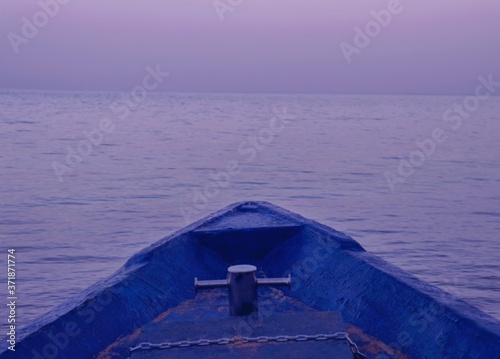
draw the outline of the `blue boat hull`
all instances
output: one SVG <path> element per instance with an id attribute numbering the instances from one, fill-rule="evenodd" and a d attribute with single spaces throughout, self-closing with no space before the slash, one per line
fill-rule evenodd
<path id="1" fill-rule="evenodd" d="M 4 350 L 0 358 L 127 358 L 131 347 L 146 339 L 147 328 L 156 323 L 171 325 L 176 321 L 192 322 L 213 320 L 215 325 L 227 320 L 227 295 L 223 290 L 196 294 L 193 288 L 193 278 L 208 279 L 225 278 L 227 266 L 244 263 L 255 265 L 262 276 L 277 277 L 292 276 L 292 288 L 269 288 L 258 295 L 272 303 L 272 316 L 301 313 L 304 320 L 320 313 L 337 313 L 346 329 L 368 358 L 500 358 L 500 323 L 476 308 L 437 288 L 423 282 L 406 272 L 367 252 L 352 238 L 331 228 L 265 202 L 245 202 L 231 205 L 165 238 L 136 254 L 112 276 L 94 285 L 23 329 L 15 352 Z M 309 356 L 313 358 L 320 347 L 310 344 Z M 257 329 L 242 325 L 247 333 Z"/>

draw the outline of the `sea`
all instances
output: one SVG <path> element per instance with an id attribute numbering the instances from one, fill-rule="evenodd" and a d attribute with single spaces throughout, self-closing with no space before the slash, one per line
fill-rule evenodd
<path id="1" fill-rule="evenodd" d="M 476 99 L 465 96 L 298 94 L 151 93 L 131 92 L 73 92 L 26 90 L 0 90 L 0 266 L 4 280 L 0 286 L 2 335 L 7 325 L 8 269 L 8 250 L 14 250 L 16 311 L 16 326 L 24 326 L 94 283 L 113 274 L 134 253 L 194 221 L 235 202 L 252 200 L 267 201 L 349 234 L 368 251 L 500 319 L 500 97 Z"/>

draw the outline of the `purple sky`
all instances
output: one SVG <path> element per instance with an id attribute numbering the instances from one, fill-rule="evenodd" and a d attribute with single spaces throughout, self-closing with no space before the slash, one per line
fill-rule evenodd
<path id="1" fill-rule="evenodd" d="M 500 0 L 401 0 L 401 13 L 393 15 L 391 21 L 360 53 L 353 55 L 349 65 L 339 46 L 343 42 L 353 45 L 354 27 L 363 28 L 372 18 L 371 11 L 386 9 L 391 0 L 244 0 L 230 12 L 224 13 L 224 21 L 220 20 L 211 0 L 71 0 L 59 10 L 33 38 L 18 46 L 19 54 L 15 53 L 8 35 L 14 33 L 22 37 L 23 16 L 30 19 L 41 9 L 40 4 L 57 0 L 3 0 L 0 4 L 0 88 L 129 90 L 142 80 L 146 66 L 158 64 L 172 75 L 161 89 L 168 91 L 314 92 L 373 93 L 470 93 L 474 91 L 478 76 L 492 73 L 500 80 Z M 238 0 L 219 0 L 224 3 Z"/>

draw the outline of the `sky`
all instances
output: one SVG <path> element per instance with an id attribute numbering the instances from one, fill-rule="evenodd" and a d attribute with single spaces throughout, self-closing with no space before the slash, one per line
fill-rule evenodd
<path id="1" fill-rule="evenodd" d="M 177 92 L 309 92 L 366 93 L 466 94 L 474 91 L 479 76 L 493 74 L 500 79 L 500 0 L 214 0 L 0 0 L 0 88 L 67 90 L 128 90 L 142 80 L 147 66 L 158 66 L 171 75 L 162 90 Z"/>

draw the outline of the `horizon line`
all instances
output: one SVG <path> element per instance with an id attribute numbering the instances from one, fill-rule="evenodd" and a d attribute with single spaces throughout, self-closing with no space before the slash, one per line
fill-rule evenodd
<path id="1" fill-rule="evenodd" d="M 150 91 L 147 93 L 176 94 L 227 94 L 256 95 L 260 94 L 265 95 L 340 95 L 377 96 L 466 96 L 475 95 L 472 93 L 448 93 L 438 92 L 434 93 L 412 92 L 397 93 L 393 92 L 382 93 L 370 92 L 349 92 L 327 91 L 311 91 L 307 92 L 295 91 L 286 92 L 282 91 L 214 91 L 194 90 L 188 91 L 184 90 L 180 91 Z M 68 93 L 68 92 L 81 93 L 89 92 L 98 93 L 126 93 L 131 91 L 129 90 L 118 90 L 102 89 L 98 90 L 84 89 L 51 89 L 29 88 L 6 88 L 0 87 L 0 92 L 7 91 L 55 92 Z M 500 94 L 492 94 L 492 97 L 500 97 Z"/>

